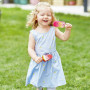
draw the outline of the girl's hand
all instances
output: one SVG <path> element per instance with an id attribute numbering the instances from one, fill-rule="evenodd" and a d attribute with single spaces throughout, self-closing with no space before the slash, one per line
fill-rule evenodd
<path id="1" fill-rule="evenodd" d="M 36 56 L 35 61 L 38 65 L 41 61 L 42 63 L 42 57 L 37 57 Z"/>
<path id="2" fill-rule="evenodd" d="M 65 26 L 66 30 L 71 30 L 72 26 L 70 23 L 66 23 Z"/>

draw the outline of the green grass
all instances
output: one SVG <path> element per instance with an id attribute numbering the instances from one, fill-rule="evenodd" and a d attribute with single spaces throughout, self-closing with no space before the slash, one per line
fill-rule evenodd
<path id="1" fill-rule="evenodd" d="M 30 58 L 27 51 L 29 30 L 32 28 L 25 29 L 26 17 L 28 13 L 29 15 L 29 11 L 22 10 L 19 8 L 12 8 L 6 9 L 8 8 L 2 8 L 2 17 L 0 23 L 0 90 L 32 90 L 33 86 L 31 85 L 25 86 L 25 81 L 27 73 L 28 68 L 29 66 Z M 77 16 L 73 15 L 65 15 L 61 13 L 56 13 L 55 15 L 59 20 L 71 23 L 73 26 L 70 38 L 69 40 L 64 42 L 56 38 L 57 50 L 61 57 L 62 61 L 63 68 L 67 83 L 66 85 L 58 87 L 57 90 L 89 90 L 90 86 L 90 72 L 89 74 L 90 68 L 90 61 L 89 63 L 90 55 L 90 32 L 90 17 Z M 64 32 L 64 30 L 62 29 L 60 30 Z"/>

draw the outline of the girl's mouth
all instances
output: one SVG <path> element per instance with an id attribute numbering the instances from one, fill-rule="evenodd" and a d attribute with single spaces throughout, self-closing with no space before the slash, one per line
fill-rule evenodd
<path id="1" fill-rule="evenodd" d="M 44 22 L 48 22 L 48 20 L 43 20 Z"/>

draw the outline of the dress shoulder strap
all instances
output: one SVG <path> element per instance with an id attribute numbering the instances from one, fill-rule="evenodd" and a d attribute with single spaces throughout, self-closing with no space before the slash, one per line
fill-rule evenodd
<path id="1" fill-rule="evenodd" d="M 54 34 L 55 34 L 55 27 L 51 26 L 51 33 Z"/>
<path id="2" fill-rule="evenodd" d="M 36 41 L 36 34 L 35 30 L 30 30 L 30 34 L 31 32 L 33 36 Z"/>

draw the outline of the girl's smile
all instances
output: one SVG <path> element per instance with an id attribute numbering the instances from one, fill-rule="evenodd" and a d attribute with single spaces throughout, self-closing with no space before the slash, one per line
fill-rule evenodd
<path id="1" fill-rule="evenodd" d="M 43 20 L 44 22 L 48 22 L 48 20 Z"/>

